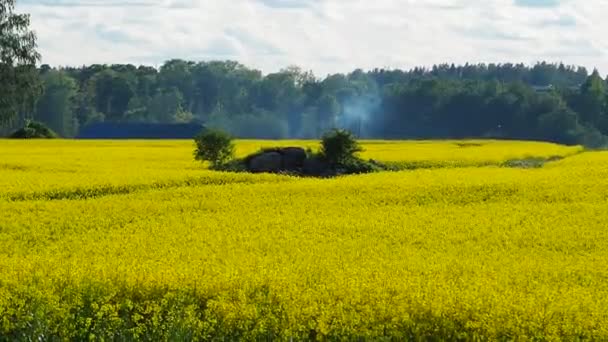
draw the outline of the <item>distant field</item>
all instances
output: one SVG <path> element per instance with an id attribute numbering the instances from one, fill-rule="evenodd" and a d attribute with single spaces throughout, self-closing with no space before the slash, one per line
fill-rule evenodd
<path id="1" fill-rule="evenodd" d="M 403 142 L 366 141 L 363 157 L 423 167 L 415 170 L 343 177 L 328 180 L 212 172 L 193 160 L 190 141 L 0 141 L 0 340 L 115 339 L 181 340 L 186 339 L 251 340 L 365 339 L 512 340 L 608 340 L 608 152 L 583 152 L 581 148 L 542 143 L 486 141 Z M 538 169 L 500 168 L 505 161 L 531 157 L 546 158 L 554 156 L 566 157 Z M 238 147 L 240 156 L 265 146 L 286 145 L 316 146 L 316 142 L 240 141 Z"/>
<path id="2" fill-rule="evenodd" d="M 279 179 L 275 177 L 219 174 L 207 171 L 205 166 L 193 159 L 193 142 L 157 140 L 152 141 L 22 141 L 0 140 L 0 198 L 12 197 L 43 196 L 48 193 L 54 196 L 62 196 L 62 191 L 75 192 L 87 192 L 87 196 L 99 191 L 130 192 L 130 188 L 169 187 L 191 183 L 198 184 L 209 180 L 221 182 L 237 179 L 246 181 L 263 178 Z M 555 144 L 535 142 L 473 141 L 365 141 L 362 157 L 403 165 L 407 168 L 482 166 L 497 165 L 507 160 L 530 157 L 568 156 L 580 152 L 582 147 L 567 147 Z M 254 152 L 263 147 L 280 146 L 300 146 L 318 149 L 318 141 L 255 141 L 247 140 L 237 142 L 237 155 L 242 156 Z"/>

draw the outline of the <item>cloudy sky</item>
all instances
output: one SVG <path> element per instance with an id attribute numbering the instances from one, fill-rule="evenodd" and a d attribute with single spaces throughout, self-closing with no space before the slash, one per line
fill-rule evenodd
<path id="1" fill-rule="evenodd" d="M 608 0 L 121 0 L 18 0 L 18 11 L 32 14 L 32 26 L 37 32 L 44 63 L 55 65 L 78 65 L 96 63 L 126 63 L 158 65 L 171 57 L 196 60 L 233 59 L 268 72 L 276 71 L 285 66 L 296 64 L 321 76 L 331 72 L 344 72 L 358 67 L 366 69 L 375 67 L 404 68 L 446 62 L 518 62 L 531 63 L 541 60 L 596 67 L 604 74 L 608 74 Z"/>

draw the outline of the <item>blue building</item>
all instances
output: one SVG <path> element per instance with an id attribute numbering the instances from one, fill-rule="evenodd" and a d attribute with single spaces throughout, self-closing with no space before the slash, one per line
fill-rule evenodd
<path id="1" fill-rule="evenodd" d="M 103 123 L 97 123 L 88 125 L 82 128 L 76 138 L 79 139 L 192 139 L 205 127 L 199 123 L 169 124 L 141 123 L 131 123 L 105 122 Z"/>

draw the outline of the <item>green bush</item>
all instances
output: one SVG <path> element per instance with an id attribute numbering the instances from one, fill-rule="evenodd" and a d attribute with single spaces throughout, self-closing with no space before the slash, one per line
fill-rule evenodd
<path id="1" fill-rule="evenodd" d="M 224 164 L 228 162 L 234 158 L 234 154 L 235 148 L 232 136 L 220 130 L 203 130 L 195 139 L 196 148 L 195 153 L 195 159 L 210 162 L 213 169 L 214 168 L 219 168 Z"/>
<path id="2" fill-rule="evenodd" d="M 360 174 L 376 172 L 387 170 L 387 167 L 380 163 L 376 161 L 367 161 L 362 159 L 356 158 L 352 158 L 339 165 L 343 174 Z"/>
<path id="3" fill-rule="evenodd" d="M 17 139 L 49 139 L 58 138 L 58 135 L 44 124 L 39 122 L 33 121 L 27 121 L 23 128 L 16 131 L 10 135 L 10 138 Z"/>
<path id="4" fill-rule="evenodd" d="M 352 133 L 346 130 L 340 129 L 333 129 L 333 130 L 324 134 L 322 138 L 321 147 L 321 154 L 328 163 L 333 166 L 344 165 L 357 159 L 357 153 L 363 150 Z"/>
<path id="5" fill-rule="evenodd" d="M 215 167 L 214 166 L 214 170 L 228 172 L 248 172 L 246 162 L 242 159 L 233 159 Z"/>

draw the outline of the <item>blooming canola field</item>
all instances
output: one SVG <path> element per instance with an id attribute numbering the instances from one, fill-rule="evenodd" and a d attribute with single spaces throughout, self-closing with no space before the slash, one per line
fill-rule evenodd
<path id="1" fill-rule="evenodd" d="M 342 340 L 346 339 L 391 340 L 607 340 L 608 332 L 608 153 L 537 142 L 473 141 L 364 142 L 364 157 L 407 166 L 408 170 L 324 179 L 212 172 L 193 160 L 191 141 L 0 141 L 0 340 L 137 340 Z M 240 156 L 265 146 L 298 145 L 315 148 L 317 143 L 302 141 L 238 141 Z M 504 162 L 532 157 L 556 159 L 540 168 L 506 168 Z"/>

